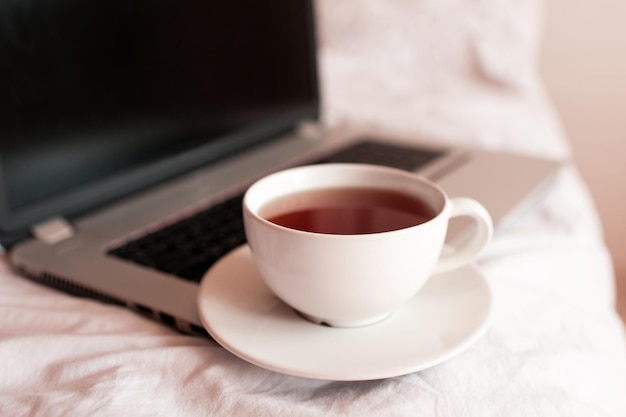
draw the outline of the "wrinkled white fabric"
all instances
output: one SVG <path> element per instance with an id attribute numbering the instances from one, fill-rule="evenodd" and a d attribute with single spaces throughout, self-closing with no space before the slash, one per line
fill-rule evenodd
<path id="1" fill-rule="evenodd" d="M 328 123 L 350 122 L 406 136 L 418 135 L 444 142 L 554 156 L 567 155 L 567 149 L 560 127 L 537 79 L 536 57 L 541 25 L 541 0 L 534 0 L 521 2 L 493 0 L 396 0 L 387 2 L 378 0 L 324 0 L 317 3 L 321 20 L 319 37 L 321 46 L 320 63 L 324 77 L 322 81 L 325 117 Z"/>
<path id="2" fill-rule="evenodd" d="M 348 382 L 319 381 L 282 375 L 245 363 L 209 340 L 182 335 L 120 307 L 68 296 L 21 278 L 9 269 L 3 257 L 0 266 L 0 416 L 333 416 L 337 415 L 426 416 L 626 416 L 626 339 L 623 326 L 615 312 L 612 269 L 593 204 L 574 168 L 567 168 L 544 199 L 508 228 L 500 231 L 477 263 L 494 288 L 495 304 L 493 322 L 484 337 L 466 351 L 444 363 L 417 373 L 378 381 Z M 369 126 L 374 130 L 427 137 L 449 143 L 458 143 L 553 156 L 565 156 L 568 152 L 559 125 L 536 77 L 534 57 L 538 43 L 540 1 L 463 0 L 321 0 L 319 6 L 325 120 L 332 124 L 344 121 Z"/>

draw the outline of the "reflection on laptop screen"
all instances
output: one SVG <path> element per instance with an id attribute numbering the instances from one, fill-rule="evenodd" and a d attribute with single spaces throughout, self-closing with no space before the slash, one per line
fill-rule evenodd
<path id="1" fill-rule="evenodd" d="M 318 97 L 310 4 L 304 1 L 286 0 L 267 2 L 242 1 L 98 0 L 25 1 L 0 4 L 0 166 L 3 179 L 4 209 L 10 211 L 26 208 L 61 192 L 71 191 L 117 174 L 157 163 L 166 157 L 188 156 L 186 166 L 161 170 L 171 176 L 227 154 L 266 139 L 250 133 L 265 125 L 275 127 L 264 131 L 269 135 L 294 124 L 295 118 L 316 116 Z"/>

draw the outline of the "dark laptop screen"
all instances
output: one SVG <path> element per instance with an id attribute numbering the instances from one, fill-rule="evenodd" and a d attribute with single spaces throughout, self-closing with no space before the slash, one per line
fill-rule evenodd
<path id="1" fill-rule="evenodd" d="M 58 199 L 120 178 L 144 168 L 152 168 L 152 174 L 139 182 L 159 181 L 258 143 L 294 125 L 298 118 L 316 118 L 318 105 L 316 64 L 311 3 L 303 0 L 246 1 L 156 0 L 35 0 L 3 2 L 0 6 L 0 172 L 2 178 L 2 228 L 6 229 L 45 214 L 44 203 L 52 202 L 61 213 L 68 209 Z M 129 193 L 133 187 L 127 180 L 118 187 L 107 188 Z M 69 198 L 66 205 L 75 205 L 77 198 Z"/>

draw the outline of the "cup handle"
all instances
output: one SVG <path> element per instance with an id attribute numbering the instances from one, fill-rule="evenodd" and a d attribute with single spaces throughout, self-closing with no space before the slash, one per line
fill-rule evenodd
<path id="1" fill-rule="evenodd" d="M 490 241 L 493 234 L 493 225 L 492 220 L 488 212 L 482 204 L 470 198 L 461 197 L 449 198 L 451 206 L 450 218 L 461 216 L 469 216 L 477 226 L 473 231 L 473 235 L 457 246 L 451 246 L 451 251 L 443 251 L 434 270 L 435 274 L 452 270 L 468 264 L 481 251 L 487 246 Z"/>

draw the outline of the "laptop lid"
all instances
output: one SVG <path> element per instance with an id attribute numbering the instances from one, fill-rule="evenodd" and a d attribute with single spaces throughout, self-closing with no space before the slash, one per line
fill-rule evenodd
<path id="1" fill-rule="evenodd" d="M 270 140 L 291 129 L 302 120 L 318 118 L 319 97 L 312 1 L 302 0 L 203 2 L 188 0 L 174 2 L 163 0 L 97 0 L 91 1 L 63 0 L 52 2 L 11 3 L 0 6 L 0 154 L 0 241 L 5 248 L 27 236 L 32 225 L 55 216 L 70 218 L 137 191 Z"/>

